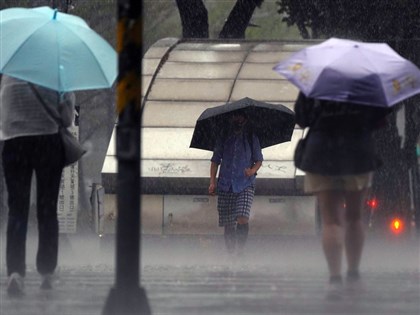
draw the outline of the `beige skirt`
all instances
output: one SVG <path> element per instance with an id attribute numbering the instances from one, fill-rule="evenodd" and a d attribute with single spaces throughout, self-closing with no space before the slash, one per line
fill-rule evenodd
<path id="1" fill-rule="evenodd" d="M 332 176 L 322 175 L 310 173 L 306 173 L 304 180 L 304 191 L 308 193 L 313 193 L 323 191 L 333 190 L 350 191 L 360 191 L 364 189 L 372 186 L 373 172 L 369 172 L 361 174 L 353 175 L 344 175 Z"/>

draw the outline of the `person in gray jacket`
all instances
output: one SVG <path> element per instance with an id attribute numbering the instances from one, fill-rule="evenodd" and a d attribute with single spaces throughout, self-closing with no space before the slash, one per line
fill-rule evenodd
<path id="1" fill-rule="evenodd" d="M 52 289 L 52 277 L 57 265 L 59 228 L 57 214 L 57 202 L 62 171 L 64 167 L 64 151 L 61 139 L 58 133 L 59 127 L 56 121 L 61 121 L 63 127 L 68 127 L 73 123 L 74 115 L 75 97 L 73 93 L 61 94 L 55 91 L 39 86 L 17 79 L 4 75 L 1 80 L 0 97 L 0 140 L 4 142 L 2 156 L 3 166 L 8 194 L 8 205 L 9 209 L 7 227 L 6 260 L 8 279 L 8 294 L 13 295 L 23 294 L 26 264 L 26 240 L 30 202 L 31 180 L 34 171 L 36 176 L 38 235 L 38 249 L 36 259 L 36 267 L 42 278 L 41 289 Z M 34 93 L 33 88 L 37 90 L 38 96 Z M 51 117 L 53 113 L 55 118 Z"/>

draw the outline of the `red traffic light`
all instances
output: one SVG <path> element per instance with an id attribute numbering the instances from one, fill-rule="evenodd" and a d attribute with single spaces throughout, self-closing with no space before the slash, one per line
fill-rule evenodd
<path id="1" fill-rule="evenodd" d="M 378 205 L 378 202 L 376 198 L 372 198 L 372 199 L 367 200 L 367 202 L 366 202 L 369 207 L 373 209 L 376 209 Z"/>

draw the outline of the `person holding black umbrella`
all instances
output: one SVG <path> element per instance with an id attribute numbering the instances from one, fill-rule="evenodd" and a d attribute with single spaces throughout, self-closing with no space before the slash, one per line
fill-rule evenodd
<path id="1" fill-rule="evenodd" d="M 211 158 L 209 194 L 212 195 L 218 194 L 218 201 L 219 225 L 224 227 L 224 237 L 226 247 L 229 253 L 242 255 L 248 237 L 250 212 L 253 201 L 255 189 L 255 181 L 257 172 L 262 165 L 263 157 L 259 140 L 257 136 L 246 128 L 248 117 L 243 111 L 234 111 L 231 116 L 230 125 L 225 135 L 218 138 Z M 218 180 L 215 179 L 220 165 L 220 170 Z"/>

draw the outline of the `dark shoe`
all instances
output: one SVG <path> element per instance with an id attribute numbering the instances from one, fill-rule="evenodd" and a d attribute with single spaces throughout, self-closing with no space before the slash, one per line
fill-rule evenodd
<path id="1" fill-rule="evenodd" d="M 16 273 L 12 273 L 9 277 L 7 287 L 7 291 L 10 296 L 20 296 L 24 294 L 24 282 L 23 278 L 20 274 Z"/>
<path id="2" fill-rule="evenodd" d="M 43 290 L 49 290 L 53 289 L 53 285 L 52 284 L 53 280 L 53 276 L 50 274 L 45 274 L 47 275 L 42 275 L 42 282 L 40 288 Z"/>

